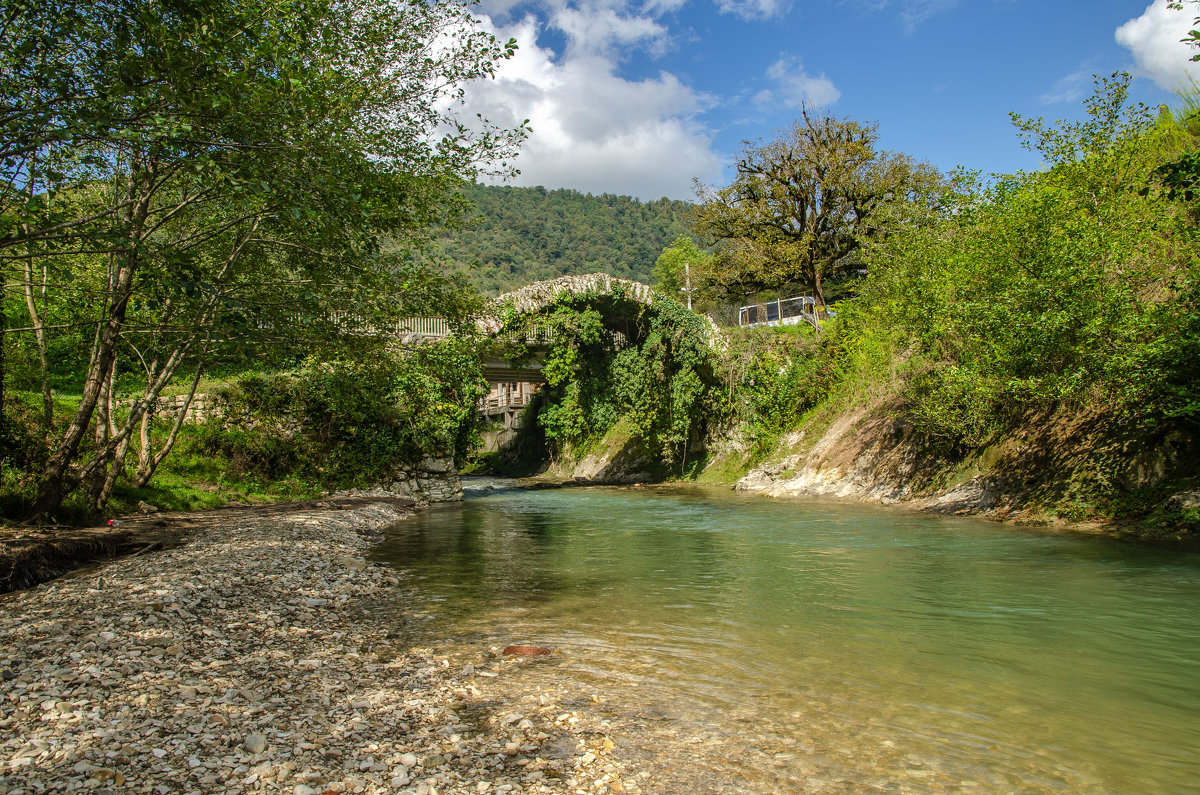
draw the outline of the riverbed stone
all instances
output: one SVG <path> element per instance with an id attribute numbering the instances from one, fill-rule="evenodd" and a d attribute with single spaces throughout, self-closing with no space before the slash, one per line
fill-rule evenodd
<path id="1" fill-rule="evenodd" d="M 379 606 L 402 598 L 402 575 L 386 567 L 367 565 L 363 557 L 371 536 L 406 515 L 404 507 L 387 500 L 343 510 L 321 509 L 210 524 L 181 547 L 114 561 L 99 575 L 69 578 L 7 597 L 0 622 L 0 684 L 0 791 L 257 792 L 427 792 L 454 793 L 504 791 L 567 793 L 598 791 L 608 785 L 562 778 L 528 778 L 536 764 L 517 766 L 515 760 L 549 757 L 552 744 L 581 745 L 573 740 L 596 726 L 556 725 L 550 712 L 521 710 L 522 719 L 504 726 L 463 720 L 462 710 L 487 710 L 490 683 L 504 681 L 505 670 L 470 673 L 483 664 L 480 649 L 457 659 L 405 645 L 377 620 Z M 497 753 L 516 737 L 513 754 Z"/>

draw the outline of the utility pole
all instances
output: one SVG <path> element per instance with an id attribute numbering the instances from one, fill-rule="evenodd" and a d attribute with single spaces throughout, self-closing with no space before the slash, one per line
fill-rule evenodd
<path id="1" fill-rule="evenodd" d="M 687 307 L 690 312 L 692 309 L 692 292 L 696 289 L 691 286 L 690 273 L 690 263 L 685 263 L 685 287 L 679 289 L 687 295 Z"/>

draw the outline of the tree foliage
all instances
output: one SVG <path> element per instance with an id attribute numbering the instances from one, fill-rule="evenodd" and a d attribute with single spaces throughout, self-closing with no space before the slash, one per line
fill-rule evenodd
<path id="1" fill-rule="evenodd" d="M 665 295 L 682 296 L 682 291 L 689 289 L 695 290 L 701 275 L 710 271 L 713 257 L 712 253 L 701 249 L 693 238 L 687 235 L 679 235 L 672 244 L 664 248 L 656 261 L 653 273 L 653 285 Z M 681 297 L 681 301 L 686 302 L 686 298 Z"/>
<path id="2" fill-rule="evenodd" d="M 1197 48 L 1197 52 L 1191 56 L 1191 61 L 1200 61 L 1200 15 L 1194 21 L 1198 28 L 1190 30 L 1181 41 L 1188 44 L 1194 48 Z M 1171 0 L 1168 4 L 1171 9 L 1184 10 L 1184 3 Z M 1190 3 L 1197 4 L 1195 0 L 1189 0 Z"/>
<path id="3" fill-rule="evenodd" d="M 899 333 L 910 341 L 915 370 L 908 393 L 917 423 L 936 436 L 977 445 L 1030 408 L 1064 405 L 1083 406 L 1157 422 L 1177 420 L 1200 423 L 1200 328 L 1197 324 L 1200 274 L 1196 221 L 1184 202 L 1151 177 L 1158 166 L 1196 148 L 1196 139 L 1168 115 L 1154 123 L 1146 109 L 1126 104 L 1127 74 L 1098 81 L 1085 121 L 1054 124 L 1014 118 L 1025 140 L 1047 160 L 1048 170 L 1014 175 L 961 200 L 956 212 L 936 225 L 903 230 L 870 251 L 871 275 L 863 298 L 875 309 L 861 320 L 864 334 Z"/>
<path id="4" fill-rule="evenodd" d="M 474 350 L 462 341 L 448 340 L 438 345 L 421 347 L 404 355 L 384 355 L 366 359 L 307 359 L 292 372 L 244 375 L 224 396 L 223 414 L 206 422 L 202 437 L 209 452 L 227 457 L 241 473 L 272 480 L 296 476 L 335 489 L 389 481 L 400 467 L 412 467 L 429 455 L 453 455 L 461 461 L 476 437 L 476 402 L 487 391 Z"/>
<path id="5" fill-rule="evenodd" d="M 547 386 L 539 393 L 536 420 L 557 455 L 601 436 L 620 419 L 625 419 L 642 445 L 666 465 L 681 465 L 686 459 L 690 441 L 701 436 L 715 417 L 712 398 L 716 390 L 715 358 L 708 341 L 710 332 L 705 320 L 671 298 L 658 295 L 650 306 L 623 300 L 619 294 L 613 296 L 561 294 L 545 312 L 512 320 L 514 329 L 550 331 L 543 372 Z"/>
<path id="6" fill-rule="evenodd" d="M 702 236 L 719 244 L 707 280 L 726 294 L 746 295 L 787 285 L 798 285 L 824 305 L 826 282 L 862 267 L 857 255 L 866 241 L 885 235 L 891 226 L 889 209 L 898 204 L 931 201 L 940 195 L 941 178 L 932 167 L 903 155 L 879 151 L 876 126 L 805 109 L 792 128 L 769 142 L 747 143 L 737 162 L 737 178 L 723 189 L 702 188 L 695 227 Z"/>
<path id="7" fill-rule="evenodd" d="M 50 514 L 66 494 L 83 484 L 102 505 L 137 428 L 180 367 L 203 368 L 224 348 L 293 335 L 298 328 L 338 329 L 335 314 L 350 307 L 359 326 L 396 315 L 406 291 L 427 295 L 440 278 L 412 262 L 411 251 L 431 226 L 442 224 L 455 206 L 445 200 L 451 188 L 486 164 L 506 158 L 523 133 L 457 121 L 453 109 L 466 80 L 487 76 L 514 48 L 481 30 L 458 0 L 396 4 L 386 0 L 246 0 L 193 2 L 108 0 L 85 4 L 20 0 L 7 18 L 0 95 L 0 263 L 4 288 L 20 284 L 45 363 L 52 315 L 68 328 L 88 330 L 80 402 L 43 470 L 38 511 Z M 112 409 L 120 358 L 136 361 L 145 386 L 119 425 Z M 394 242 L 389 254 L 379 250 L 384 233 Z"/>
<path id="8" fill-rule="evenodd" d="M 686 230 L 690 204 L 668 199 L 643 202 L 626 196 L 585 194 L 574 190 L 476 185 L 463 188 L 462 195 L 476 210 L 461 225 L 445 230 L 430 253 L 431 259 L 451 272 L 462 274 L 483 293 L 497 295 L 539 280 L 598 272 L 648 283 L 655 260 L 664 246 Z"/>

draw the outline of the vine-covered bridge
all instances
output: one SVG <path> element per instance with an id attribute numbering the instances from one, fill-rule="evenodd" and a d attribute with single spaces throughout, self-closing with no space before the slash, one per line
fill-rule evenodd
<path id="1" fill-rule="evenodd" d="M 600 313 L 608 327 L 631 338 L 636 334 L 637 321 L 644 308 L 664 299 L 646 284 L 601 273 L 577 276 L 564 276 L 531 284 L 497 297 L 492 303 L 492 310 L 476 321 L 477 329 L 488 336 L 501 337 L 513 334 L 525 335 L 523 320 L 548 310 L 565 296 L 585 302 Z M 511 424 L 533 394 L 533 386 L 541 381 L 542 360 L 536 355 L 520 367 L 499 356 L 488 356 L 482 361 L 484 374 L 493 388 L 480 407 L 483 413 Z M 451 332 L 449 324 L 441 318 L 409 318 L 399 322 L 393 333 L 404 343 L 412 344 L 448 336 Z M 709 321 L 709 344 L 716 344 L 719 334 L 717 327 Z M 546 341 L 545 337 L 532 336 L 524 339 L 535 346 Z"/>

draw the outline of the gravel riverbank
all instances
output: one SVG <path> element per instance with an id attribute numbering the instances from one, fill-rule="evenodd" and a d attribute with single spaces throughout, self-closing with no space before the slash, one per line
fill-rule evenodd
<path id="1" fill-rule="evenodd" d="M 594 721 L 559 703 L 562 694 L 528 692 L 513 701 L 489 694 L 489 683 L 508 681 L 537 660 L 504 659 L 492 652 L 454 661 L 414 647 L 372 620 L 372 607 L 402 594 L 400 575 L 363 559 L 375 531 L 406 515 L 400 505 L 381 501 L 343 510 L 309 510 L 292 514 L 238 519 L 199 531 L 179 548 L 122 559 L 93 572 L 0 597 L 0 795 L 65 791 L 165 793 L 176 792 L 397 793 L 557 793 L 638 792 L 638 778 L 613 756 L 614 744 Z"/>

